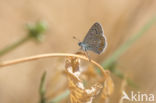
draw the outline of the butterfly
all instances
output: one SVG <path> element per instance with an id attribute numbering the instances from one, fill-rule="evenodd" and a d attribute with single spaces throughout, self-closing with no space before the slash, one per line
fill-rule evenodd
<path id="1" fill-rule="evenodd" d="M 78 44 L 81 48 L 82 50 L 87 52 L 88 50 L 94 52 L 98 54 L 101 54 L 107 46 L 106 36 L 105 38 L 104 33 L 104 32 L 100 23 L 97 22 L 93 24 L 89 30 L 83 41 L 78 43 Z"/>

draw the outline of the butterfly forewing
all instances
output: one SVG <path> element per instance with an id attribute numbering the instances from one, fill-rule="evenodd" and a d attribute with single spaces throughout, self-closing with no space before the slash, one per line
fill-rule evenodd
<path id="1" fill-rule="evenodd" d="M 104 33 L 102 27 L 99 23 L 97 23 L 93 24 L 93 25 L 89 30 L 86 36 L 83 41 L 83 42 L 86 46 L 88 51 L 89 50 L 90 50 L 99 54 L 102 52 L 103 52 L 103 51 L 106 46 L 106 38 L 104 37 Z"/>

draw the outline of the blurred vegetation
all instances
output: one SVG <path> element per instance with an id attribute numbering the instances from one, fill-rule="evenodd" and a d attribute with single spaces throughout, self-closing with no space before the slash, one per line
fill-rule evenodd
<path id="1" fill-rule="evenodd" d="M 48 103 L 56 103 L 60 102 L 60 101 L 68 96 L 69 96 L 70 93 L 69 90 L 64 91 L 61 95 L 60 95 L 56 97 L 51 100 L 50 99 Z"/>
<path id="2" fill-rule="evenodd" d="M 130 40 L 128 40 L 117 49 L 108 59 L 102 62 L 102 66 L 107 69 L 112 70 L 111 68 L 118 59 L 131 45 L 142 36 L 143 36 L 143 33 L 144 35 L 146 31 L 147 33 L 147 29 L 148 31 L 151 27 L 156 21 L 156 17 L 155 16 L 148 22 L 146 23 L 148 24 L 144 24 L 146 25 L 142 28 L 141 29 L 138 33 L 134 34 L 131 38 L 128 39 Z"/>
<path id="3" fill-rule="evenodd" d="M 30 24 L 27 24 L 26 28 L 27 27 L 28 34 L 24 37 L 17 41 L 18 42 L 13 43 L 5 48 L 1 50 L 0 51 L 0 56 L 2 56 L 6 54 L 16 48 L 30 40 L 33 39 L 39 42 L 43 41 L 44 36 L 44 32 L 45 32 L 47 28 L 47 24 L 46 23 L 42 21 L 39 21 L 37 22 L 33 24 L 34 23 Z"/>
<path id="4" fill-rule="evenodd" d="M 40 89 L 39 87 L 40 99 L 40 103 L 46 103 L 46 99 L 45 95 L 46 91 L 45 85 L 46 73 L 47 72 L 44 72 L 41 78 Z"/>
<path id="5" fill-rule="evenodd" d="M 116 69 L 117 61 L 120 56 L 124 54 L 123 53 L 127 50 L 128 50 L 129 47 L 134 43 L 141 37 L 146 33 L 144 32 L 147 32 L 156 21 L 156 17 L 154 17 L 156 16 L 152 17 L 152 19 L 147 22 L 139 32 L 135 34 L 130 38 L 115 51 L 110 57 L 101 63 L 101 65 L 105 68 L 103 69 L 107 69 L 109 70 L 114 74 L 119 77 L 123 79 L 124 78 L 128 79 L 127 80 L 127 83 L 131 86 L 135 88 L 139 88 L 138 87 L 130 78 L 124 76 L 124 72 L 123 74 L 120 70 Z"/>

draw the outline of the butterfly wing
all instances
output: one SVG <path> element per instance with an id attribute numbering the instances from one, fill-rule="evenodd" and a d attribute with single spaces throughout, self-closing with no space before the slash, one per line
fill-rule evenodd
<path id="1" fill-rule="evenodd" d="M 103 51 L 106 46 L 106 42 L 107 44 L 106 39 L 104 35 L 104 33 L 102 27 L 99 23 L 94 23 L 96 24 L 93 24 L 91 28 L 89 30 L 86 36 L 83 41 L 83 44 L 85 44 L 87 48 L 86 49 L 86 50 L 90 50 L 96 53 L 101 54 L 99 53 L 103 52 Z"/>

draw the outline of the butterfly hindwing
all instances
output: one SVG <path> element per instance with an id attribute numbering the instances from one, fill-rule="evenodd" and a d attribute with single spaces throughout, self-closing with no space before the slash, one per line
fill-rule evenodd
<path id="1" fill-rule="evenodd" d="M 93 25 L 89 30 L 86 36 L 83 41 L 83 42 L 86 46 L 88 51 L 89 50 L 90 50 L 99 54 L 103 51 L 106 46 L 106 38 L 104 37 L 104 33 L 102 28 L 100 24 L 98 23 L 97 23 L 93 24 Z"/>

